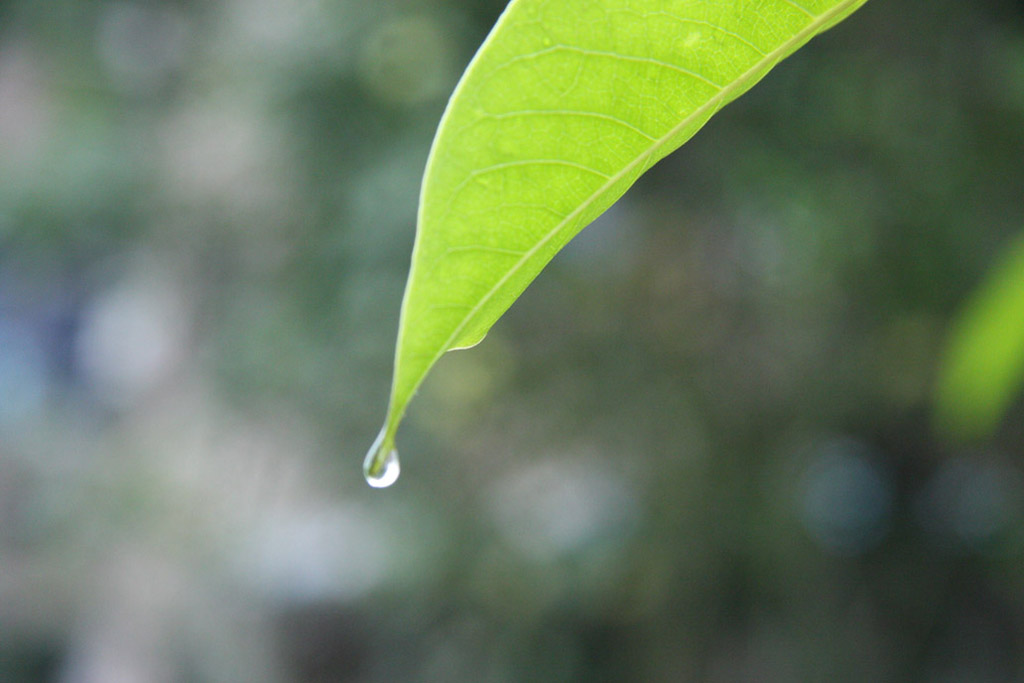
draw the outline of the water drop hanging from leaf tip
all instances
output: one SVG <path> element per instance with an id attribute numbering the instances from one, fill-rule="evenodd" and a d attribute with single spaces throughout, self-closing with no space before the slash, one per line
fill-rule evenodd
<path id="1" fill-rule="evenodd" d="M 382 430 L 367 454 L 363 467 L 363 471 L 366 482 L 373 488 L 385 488 L 391 486 L 399 477 L 401 468 L 398 453 L 393 444 L 386 439 L 386 431 Z"/>

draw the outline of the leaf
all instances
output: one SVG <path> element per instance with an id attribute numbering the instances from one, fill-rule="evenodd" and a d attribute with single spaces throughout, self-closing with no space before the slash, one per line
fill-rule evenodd
<path id="1" fill-rule="evenodd" d="M 962 439 L 980 438 L 992 433 L 1014 398 L 1024 385 L 1024 235 L 1020 235 L 1005 252 L 964 306 L 951 328 L 936 388 L 936 422 L 940 429 L 952 436 Z"/>
<path id="2" fill-rule="evenodd" d="M 467 69 L 447 106 L 429 156 L 421 193 L 416 241 L 400 319 L 391 396 L 385 425 L 366 462 L 367 480 L 374 480 L 394 446 L 394 436 L 407 405 L 428 371 L 446 351 L 474 346 L 553 257 L 576 234 L 617 200 L 644 172 L 691 137 L 718 110 L 750 88 L 778 62 L 864 4 L 862 0 L 512 0 Z"/>

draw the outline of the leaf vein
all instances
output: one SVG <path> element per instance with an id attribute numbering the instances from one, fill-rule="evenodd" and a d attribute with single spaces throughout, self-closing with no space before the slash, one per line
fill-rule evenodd
<path id="1" fill-rule="evenodd" d="M 646 57 L 589 49 L 568 45 L 556 45 L 549 49 L 553 51 L 558 50 L 573 52 L 587 56 L 609 58 L 632 62 L 651 64 L 689 76 L 715 88 L 721 90 L 724 86 L 695 71 L 686 68 L 673 63 L 651 57 Z"/>
<path id="2" fill-rule="evenodd" d="M 723 34 L 731 37 L 750 48 L 763 57 L 766 53 L 741 35 L 712 22 L 681 17 L 670 12 L 661 11 L 651 13 L 650 16 L 667 16 L 682 23 L 700 26 L 705 26 Z"/>
<path id="3" fill-rule="evenodd" d="M 520 167 L 552 165 L 553 166 L 563 166 L 579 170 L 607 179 L 611 177 L 610 175 L 594 168 L 573 161 L 560 159 L 528 159 L 505 162 L 496 164 L 472 171 L 464 182 L 468 182 L 481 176 L 513 168 Z"/>
<path id="4" fill-rule="evenodd" d="M 567 160 L 551 159 L 526 159 L 500 163 L 471 171 L 464 180 L 459 183 L 452 191 L 451 195 L 442 215 L 444 219 L 450 214 L 455 202 L 458 197 L 472 181 L 484 175 L 498 172 L 512 168 L 521 167 L 549 165 L 572 168 L 589 173 L 606 180 L 611 177 L 606 173 L 588 166 Z"/>
<path id="5" fill-rule="evenodd" d="M 508 249 L 486 245 L 460 245 L 446 248 L 441 257 L 460 252 L 486 252 L 514 256 L 521 256 L 526 252 L 522 250 Z"/>
<path id="6" fill-rule="evenodd" d="M 620 118 L 602 113 L 580 110 L 521 110 L 506 112 L 499 114 L 485 114 L 485 116 L 496 119 L 513 118 L 521 116 L 574 116 L 592 118 L 603 120 L 618 124 L 653 142 L 657 139 L 639 128 Z"/>
<path id="7" fill-rule="evenodd" d="M 558 44 L 533 52 L 517 56 L 503 63 L 492 70 L 485 80 L 490 79 L 495 74 L 520 62 L 532 60 L 545 55 L 560 52 L 573 52 L 584 56 L 609 58 L 655 65 L 689 76 L 715 88 L 721 90 L 724 86 L 713 81 L 697 72 L 675 64 L 654 58 L 590 49 L 564 44 Z"/>
<path id="8" fill-rule="evenodd" d="M 817 16 L 806 8 L 794 0 L 784 0 L 785 3 L 790 5 L 813 19 L 817 19 Z"/>

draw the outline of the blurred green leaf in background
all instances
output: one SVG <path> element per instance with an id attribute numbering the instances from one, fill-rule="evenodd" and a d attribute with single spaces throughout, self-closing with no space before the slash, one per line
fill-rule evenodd
<path id="1" fill-rule="evenodd" d="M 959 438 L 976 438 L 990 436 L 1024 385 L 1024 237 L 1018 236 L 1006 249 L 978 289 L 971 297 L 952 327 L 937 389 L 937 418 L 940 428 Z"/>

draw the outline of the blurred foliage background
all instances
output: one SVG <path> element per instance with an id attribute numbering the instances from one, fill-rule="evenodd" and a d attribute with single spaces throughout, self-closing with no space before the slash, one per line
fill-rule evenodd
<path id="1" fill-rule="evenodd" d="M 445 358 L 417 398 L 401 437 L 404 477 L 385 493 L 366 487 L 359 466 L 384 414 L 400 298 L 411 247 L 419 179 L 447 94 L 505 4 L 500 0 L 0 0 L 0 680 L 16 683 L 430 681 L 1007 681 L 1024 679 L 1024 401 L 1015 400 L 995 433 L 966 444 L 936 435 L 931 397 L 946 335 L 959 307 L 1024 224 L 1024 5 L 1010 0 L 877 0 L 791 58 L 649 175 L 556 260 L 478 348 Z"/>

